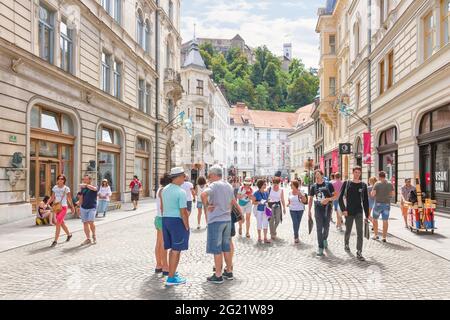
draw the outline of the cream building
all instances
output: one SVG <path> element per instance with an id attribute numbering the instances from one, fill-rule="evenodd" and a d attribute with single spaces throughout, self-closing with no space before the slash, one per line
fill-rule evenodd
<path id="1" fill-rule="evenodd" d="M 337 97 L 355 111 L 349 119 L 349 137 L 347 142 L 352 143 L 354 152 L 350 159 L 351 165 L 362 161 L 354 155 L 363 150 L 362 134 L 370 128 L 372 135 L 372 166 L 363 165 L 365 178 L 370 168 L 372 174 L 381 170 L 386 171 L 391 182 L 395 183 L 398 192 L 405 178 L 413 178 L 417 175 L 421 178 L 422 189 L 426 191 L 427 196 L 437 200 L 439 210 L 450 211 L 450 56 L 449 36 L 450 0 L 391 1 L 373 0 L 370 8 L 365 1 L 337 1 L 331 13 L 326 13 L 326 19 L 334 19 L 336 25 L 342 25 L 342 17 L 338 18 L 341 7 L 346 13 L 348 24 L 345 33 L 349 35 L 348 76 L 343 82 L 349 96 Z M 337 110 L 330 110 L 325 117 L 334 117 L 333 111 L 338 115 Z M 345 66 L 338 62 L 336 71 Z M 346 46 L 346 40 L 341 38 L 342 46 Z M 339 139 L 334 139 L 336 146 Z M 400 200 L 398 194 L 395 200 Z M 319 21 L 324 18 L 321 14 Z"/>
<path id="2" fill-rule="evenodd" d="M 176 0 L 147 1 L 93 0 L 74 1 L 34 0 L 30 1 L 1 1 L 0 17 L 0 224 L 30 216 L 36 204 L 45 195 L 49 195 L 59 173 L 64 173 L 68 179 L 67 185 L 75 192 L 83 174 L 88 173 L 99 179 L 108 178 L 113 191 L 113 201 L 129 201 L 130 193 L 128 186 L 135 173 L 139 176 L 144 185 L 143 196 L 151 196 L 158 184 L 158 177 L 170 167 L 171 139 L 168 113 L 174 113 L 182 91 L 178 76 L 181 39 L 179 33 L 180 2 Z"/>
<path id="3" fill-rule="evenodd" d="M 210 77 L 212 73 L 206 66 L 201 56 L 197 42 L 195 40 L 190 42 L 191 46 L 183 63 L 181 74 L 182 84 L 185 90 L 180 105 L 180 109 L 185 115 L 185 119 L 189 119 L 193 122 L 191 135 L 185 125 L 179 124 L 174 132 L 175 148 L 175 159 L 176 165 L 184 167 L 193 182 L 200 176 L 207 176 L 208 169 L 215 164 L 222 165 L 224 176 L 226 175 L 226 133 L 228 129 L 227 121 L 230 107 L 219 88 Z"/>

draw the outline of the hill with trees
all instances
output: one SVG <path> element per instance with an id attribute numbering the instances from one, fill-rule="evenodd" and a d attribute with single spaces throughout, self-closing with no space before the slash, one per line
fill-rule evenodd
<path id="1" fill-rule="evenodd" d="M 200 52 L 208 68 L 213 72 L 213 80 L 224 88 L 226 97 L 230 103 L 245 102 L 251 109 L 276 111 L 295 112 L 299 107 L 312 103 L 319 89 L 319 79 L 311 70 L 307 70 L 301 60 L 293 59 L 288 72 L 283 70 L 281 61 L 265 46 L 259 47 L 255 50 L 256 61 L 253 65 L 248 62 L 247 58 L 238 48 L 234 48 L 224 55 L 214 49 L 210 43 L 206 43 L 200 46 Z"/>

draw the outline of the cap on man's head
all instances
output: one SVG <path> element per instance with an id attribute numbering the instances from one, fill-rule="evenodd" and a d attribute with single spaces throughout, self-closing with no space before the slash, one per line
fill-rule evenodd
<path id="1" fill-rule="evenodd" d="M 170 172 L 170 178 L 174 178 L 180 176 L 185 175 L 184 169 L 181 167 L 174 167 L 176 168 L 172 168 Z"/>

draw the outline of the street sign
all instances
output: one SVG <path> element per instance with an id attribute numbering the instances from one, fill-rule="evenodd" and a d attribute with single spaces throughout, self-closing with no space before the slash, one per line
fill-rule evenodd
<path id="1" fill-rule="evenodd" d="M 339 154 L 343 155 L 346 154 L 351 154 L 351 144 L 349 143 L 342 143 L 344 144 L 339 144 Z"/>

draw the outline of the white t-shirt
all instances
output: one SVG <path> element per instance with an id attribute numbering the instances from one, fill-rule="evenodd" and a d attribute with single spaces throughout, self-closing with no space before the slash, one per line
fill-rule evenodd
<path id="1" fill-rule="evenodd" d="M 108 187 L 100 187 L 99 192 L 98 190 L 98 195 L 101 196 L 106 196 L 106 198 L 100 198 L 100 200 L 110 201 L 110 197 L 112 193 L 111 190 L 110 186 L 106 186 Z"/>
<path id="2" fill-rule="evenodd" d="M 281 188 L 277 191 L 275 191 L 271 186 L 269 197 L 269 202 L 280 202 L 281 200 L 282 189 Z"/>
<path id="3" fill-rule="evenodd" d="M 181 186 L 181 187 L 186 193 L 186 200 L 188 201 L 192 201 L 192 191 L 191 191 L 194 187 L 192 183 L 188 181 L 185 181 Z"/>
<path id="4" fill-rule="evenodd" d="M 157 192 L 156 206 L 157 214 L 158 217 L 162 217 L 161 203 L 162 199 L 162 194 L 161 194 L 163 189 L 165 188 L 161 187 L 160 187 Z"/>
<path id="5" fill-rule="evenodd" d="M 202 187 L 199 185 L 197 185 L 197 190 L 196 188 L 197 193 L 196 198 L 198 202 L 199 202 L 203 201 L 201 199 L 201 193 L 202 193 L 207 189 L 207 185 L 206 184 Z"/>
<path id="6" fill-rule="evenodd" d="M 289 205 L 290 210 L 295 211 L 303 211 L 305 210 L 305 206 L 299 199 L 299 195 L 294 195 L 291 193 L 289 193 L 289 195 L 290 207 Z"/>
<path id="7" fill-rule="evenodd" d="M 70 193 L 70 188 L 66 186 L 59 188 L 56 184 L 52 189 L 52 191 L 55 195 L 55 202 L 60 202 L 62 206 L 66 206 L 68 205 L 67 203 L 68 193 Z M 64 194 L 65 192 L 65 196 Z"/>

